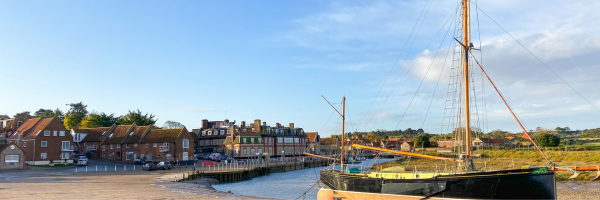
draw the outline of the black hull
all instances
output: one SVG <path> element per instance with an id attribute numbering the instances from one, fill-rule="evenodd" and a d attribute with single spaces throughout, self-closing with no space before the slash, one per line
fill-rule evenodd
<path id="1" fill-rule="evenodd" d="M 551 172 L 534 169 L 524 169 L 522 170 L 512 170 L 489 172 L 463 174 L 439 176 L 431 179 L 387 179 L 369 178 L 360 175 L 342 174 L 336 171 L 325 170 L 321 171 L 321 181 L 332 190 L 378 194 L 417 196 L 428 198 L 483 199 L 556 199 L 555 174 Z"/>

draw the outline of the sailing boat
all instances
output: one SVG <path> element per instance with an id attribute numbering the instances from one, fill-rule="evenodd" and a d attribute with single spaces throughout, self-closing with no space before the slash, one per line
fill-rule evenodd
<path id="1" fill-rule="evenodd" d="M 380 151 L 421 158 L 443 160 L 449 162 L 456 163 L 460 170 L 449 172 L 419 172 L 415 171 L 409 172 L 356 172 L 347 168 L 344 164 L 344 138 L 344 123 L 342 123 L 342 151 L 339 169 L 325 169 L 320 172 L 320 180 L 325 186 L 319 190 L 318 199 L 332 199 L 336 198 L 343 199 L 556 199 L 556 184 L 554 171 L 569 170 L 555 168 L 552 164 L 548 167 L 492 171 L 478 171 L 475 167 L 471 155 L 471 128 L 460 128 L 463 145 L 462 153 L 456 158 L 450 158 L 411 153 L 353 144 L 352 147 Z M 464 120 L 464 127 L 470 127 L 469 93 L 470 73 L 469 68 L 470 52 L 473 48 L 470 40 L 469 15 L 470 11 L 469 0 L 462 0 L 461 10 L 462 40 L 455 39 L 462 46 L 460 54 L 461 84 L 463 104 L 461 113 Z M 544 154 L 519 121 L 509 106 L 505 103 L 509 110 L 523 131 L 525 139 L 529 139 L 543 156 L 549 161 L 548 157 Z M 342 102 L 342 113 L 338 112 L 345 121 L 345 96 Z M 483 73 L 487 76 L 481 65 L 477 62 Z M 493 83 L 488 77 L 491 84 L 495 87 Z M 498 93 L 504 102 L 502 95 Z"/>

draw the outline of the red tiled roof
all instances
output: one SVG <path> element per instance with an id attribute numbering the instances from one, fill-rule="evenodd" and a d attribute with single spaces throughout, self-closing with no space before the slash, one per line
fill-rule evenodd
<path id="1" fill-rule="evenodd" d="M 15 131 L 19 133 L 20 134 L 22 134 L 21 138 L 25 137 L 36 125 L 42 118 L 34 118 L 26 121 Z M 10 139 L 19 139 L 17 135 L 18 134 L 15 134 L 11 136 Z"/>
<path id="2" fill-rule="evenodd" d="M 42 130 L 49 124 L 53 121 L 51 120 L 55 120 L 55 118 L 45 118 L 41 120 L 31 133 L 24 139 L 31 139 L 36 138 L 37 134 Z"/>
<path id="3" fill-rule="evenodd" d="M 129 132 L 128 132 L 131 128 L 132 125 L 119 125 L 115 127 L 112 132 L 108 133 L 105 134 L 108 136 L 105 136 L 106 138 L 103 144 L 121 144 L 123 140 Z"/>
<path id="4" fill-rule="evenodd" d="M 181 129 L 156 129 L 154 130 L 150 130 L 141 143 L 157 143 L 172 142 L 176 142 L 177 139 L 181 133 L 186 132 L 187 132 L 187 130 Z"/>
<path id="5" fill-rule="evenodd" d="M 500 139 L 484 138 L 478 138 L 485 143 L 492 144 L 504 144 L 505 142 L 504 140 Z"/>
<path id="6" fill-rule="evenodd" d="M 135 143 L 139 143 L 141 138 L 148 129 L 151 126 L 136 126 L 132 132 L 134 133 L 126 136 L 128 137 L 122 142 L 131 144 Z"/>
<path id="7" fill-rule="evenodd" d="M 318 133 L 319 132 L 305 132 L 305 133 L 308 138 L 310 143 L 314 143 L 317 137 Z"/>
<path id="8" fill-rule="evenodd" d="M 82 141 L 83 142 L 97 142 L 101 141 L 103 136 L 104 136 L 103 133 L 106 134 L 105 132 L 109 131 L 111 127 L 99 127 L 97 128 L 76 129 L 75 132 L 78 133 L 87 133 L 87 134 Z M 78 131 L 82 131 L 83 132 L 78 132 Z"/>

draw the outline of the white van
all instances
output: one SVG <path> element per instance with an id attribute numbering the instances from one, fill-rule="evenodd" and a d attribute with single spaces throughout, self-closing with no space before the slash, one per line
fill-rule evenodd
<path id="1" fill-rule="evenodd" d="M 213 153 L 209 155 L 209 159 L 212 160 L 213 160 L 214 157 L 218 157 L 222 155 L 219 153 Z"/>

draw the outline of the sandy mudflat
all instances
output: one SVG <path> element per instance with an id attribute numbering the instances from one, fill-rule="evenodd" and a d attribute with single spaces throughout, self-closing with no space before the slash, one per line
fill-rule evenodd
<path id="1" fill-rule="evenodd" d="M 596 199 L 600 199 L 600 182 L 596 181 L 592 182 L 593 181 L 560 181 L 556 183 L 557 189 L 557 196 L 559 200 L 576 200 L 591 199 L 589 200 Z"/>
<path id="2" fill-rule="evenodd" d="M 245 196 L 216 191 L 210 187 L 210 182 L 207 181 L 195 183 L 173 183 L 176 174 L 181 177 L 181 173 L 176 170 L 168 171 L 149 172 L 143 171 L 109 172 L 69 173 L 45 173 L 32 175 L 22 176 L 18 174 L 12 174 L 0 173 L 0 194 L 2 199 L 255 199 L 255 197 Z"/>

